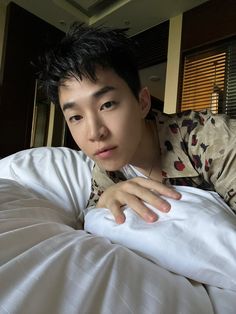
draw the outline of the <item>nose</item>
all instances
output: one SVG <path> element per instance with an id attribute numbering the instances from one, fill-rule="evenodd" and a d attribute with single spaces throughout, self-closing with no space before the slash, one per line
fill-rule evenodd
<path id="1" fill-rule="evenodd" d="M 96 141 L 104 140 L 107 136 L 109 132 L 108 129 L 103 121 L 97 117 L 92 117 L 88 122 L 88 139 L 93 142 Z"/>

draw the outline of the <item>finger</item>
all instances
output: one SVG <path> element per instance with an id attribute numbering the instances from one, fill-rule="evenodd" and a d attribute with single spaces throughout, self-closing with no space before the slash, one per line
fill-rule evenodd
<path id="1" fill-rule="evenodd" d="M 182 195 L 177 191 L 176 191 L 174 187 L 165 185 L 166 184 L 158 183 L 156 188 L 154 189 L 155 193 L 161 194 L 161 195 L 172 198 L 178 200 L 180 199 Z"/>
<path id="2" fill-rule="evenodd" d="M 169 203 L 167 201 L 160 197 L 160 195 L 155 193 L 155 194 L 148 188 L 144 187 L 136 182 L 132 182 L 132 184 L 127 185 L 126 190 L 126 194 L 122 194 L 126 196 L 126 200 L 125 198 L 126 203 L 131 200 L 129 196 L 128 200 L 128 195 L 133 195 L 136 196 L 136 199 L 140 199 L 143 201 L 148 203 L 161 211 L 165 212 L 169 211 L 171 207 Z"/>
<path id="3" fill-rule="evenodd" d="M 151 189 L 151 191 L 147 190 L 146 193 L 143 193 L 143 201 L 153 206 L 163 212 L 169 212 L 171 208 L 171 206 L 169 202 L 161 197 L 161 196 L 154 191 L 154 193 Z"/>
<path id="4" fill-rule="evenodd" d="M 117 201 L 114 201 L 109 207 L 109 208 L 113 215 L 117 224 L 121 224 L 125 222 L 125 214 L 123 213 L 123 209 L 121 207 L 124 205 L 121 205 L 121 203 Z"/>
<path id="5" fill-rule="evenodd" d="M 132 195 L 127 195 L 126 197 L 126 201 L 127 205 L 131 208 L 143 219 L 147 222 L 152 223 L 150 222 L 154 222 L 158 220 L 158 215 L 145 205 L 141 200 L 136 197 Z"/>
<path id="6" fill-rule="evenodd" d="M 181 197 L 181 193 L 177 192 L 172 186 L 168 186 L 160 182 L 153 180 L 145 178 L 139 177 L 133 179 L 134 182 L 139 184 L 140 185 L 149 189 L 153 191 L 151 192 L 155 192 L 161 195 L 169 197 L 175 199 L 180 199 Z"/>

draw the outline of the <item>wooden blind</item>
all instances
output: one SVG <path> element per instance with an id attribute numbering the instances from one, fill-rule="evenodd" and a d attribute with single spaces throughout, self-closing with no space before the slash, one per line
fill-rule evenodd
<path id="1" fill-rule="evenodd" d="M 236 41 L 233 40 L 206 50 L 202 50 L 185 56 L 184 58 L 182 79 L 180 87 L 181 92 L 180 99 L 180 111 L 188 110 L 189 109 L 200 110 L 208 108 L 214 113 L 226 113 L 236 119 Z"/>
<path id="2" fill-rule="evenodd" d="M 206 108 L 210 108 L 213 112 L 217 112 L 222 105 L 222 94 L 225 88 L 225 80 L 226 58 L 226 53 L 225 49 L 219 49 L 212 51 L 206 51 L 197 54 L 186 56 L 184 62 L 184 67 L 182 88 L 181 103 L 181 111 L 190 109 L 199 110 Z"/>

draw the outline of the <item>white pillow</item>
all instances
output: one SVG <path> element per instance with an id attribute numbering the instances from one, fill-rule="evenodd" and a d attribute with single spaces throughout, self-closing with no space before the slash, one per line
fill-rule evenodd
<path id="1" fill-rule="evenodd" d="M 94 163 L 82 152 L 69 149 L 70 148 L 40 147 L 21 151 L 0 160 L 0 178 L 2 178 L 14 180 L 33 192 L 37 194 L 37 196 L 49 200 L 57 206 L 69 211 L 73 210 L 76 216 L 80 213 L 80 209 L 82 209 L 86 206 L 91 190 L 91 170 Z"/>
<path id="2" fill-rule="evenodd" d="M 229 289 L 236 291 L 236 217 L 230 209 L 215 192 L 209 192 L 190 187 L 175 187 L 183 195 L 180 201 L 168 199 L 172 208 L 169 213 L 163 213 L 153 208 L 152 209 L 159 214 L 159 220 L 154 223 L 147 223 L 143 220 L 133 211 L 129 208 L 125 209 L 126 220 L 125 223 L 120 225 L 116 224 L 113 217 L 108 209 L 93 209 L 88 212 L 85 217 L 85 230 L 93 234 L 103 236 L 111 240 L 112 242 L 121 244 L 137 252 L 169 270 L 200 282 L 214 286 Z"/>
<path id="3" fill-rule="evenodd" d="M 84 313 L 133 313 L 137 314 L 164 313 L 213 314 L 211 301 L 204 287 L 199 284 L 193 284 L 183 277 L 174 274 L 140 257 L 126 249 L 116 245 L 111 245 L 106 239 L 92 236 L 88 234 L 83 230 L 77 230 L 77 222 L 71 214 L 43 199 L 13 180 L 0 178 L 0 297 L 0 313 L 34 314 L 51 313 L 69 314 Z"/>
<path id="4" fill-rule="evenodd" d="M 0 215 L 1 219 L 5 223 L 0 227 L 4 228 L 8 228 L 8 226 L 12 226 L 13 220 L 15 225 L 17 224 L 17 231 L 23 226 L 32 225 L 35 223 L 39 223 L 44 224 L 51 222 L 56 223 L 60 230 L 64 229 L 68 231 L 68 226 L 73 228 L 77 227 L 75 218 L 73 212 L 65 211 L 61 208 L 54 204 L 50 201 L 43 198 L 37 196 L 34 192 L 30 191 L 21 185 L 17 182 L 13 180 L 0 178 Z M 17 243 L 18 247 L 21 244 Z M 33 235 L 30 236 L 33 238 Z"/>

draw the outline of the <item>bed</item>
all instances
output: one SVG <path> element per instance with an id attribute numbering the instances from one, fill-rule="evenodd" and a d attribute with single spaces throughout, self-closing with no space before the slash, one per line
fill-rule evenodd
<path id="1" fill-rule="evenodd" d="M 112 235 L 116 227 L 106 209 L 102 209 L 96 213 L 109 223 L 103 231 L 94 229 L 92 221 L 87 220 L 84 228 L 81 219 L 81 212 L 86 206 L 90 192 L 92 162 L 81 152 L 65 148 L 53 148 L 43 147 L 22 151 L 0 160 L 0 309 L 0 313 L 35 314 L 77 314 L 115 314 L 122 313 L 147 314 L 202 313 L 235 314 L 236 305 L 235 274 L 230 274 L 234 270 L 235 252 L 233 240 L 234 234 L 230 233 L 225 241 L 226 247 L 229 239 L 231 244 L 227 251 L 232 266 L 225 277 L 231 276 L 233 280 L 221 280 L 222 285 L 204 283 L 176 271 L 169 266 L 161 263 L 156 259 L 121 239 L 109 237 L 109 231 Z M 230 229 L 235 228 L 235 216 L 231 213 L 227 214 L 233 216 L 229 219 Z M 126 229 L 117 231 L 125 233 L 130 227 L 129 219 L 127 219 Z M 216 267 L 223 269 L 228 266 L 220 264 Z M 229 262 L 223 259 L 219 263 Z"/>

